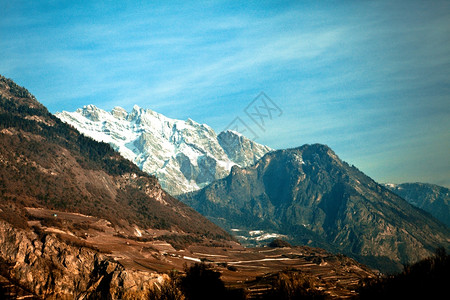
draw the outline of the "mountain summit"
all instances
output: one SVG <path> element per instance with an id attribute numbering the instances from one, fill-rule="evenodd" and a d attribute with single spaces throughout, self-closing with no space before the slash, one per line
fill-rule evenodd
<path id="1" fill-rule="evenodd" d="M 202 190 L 187 194 L 179 198 L 216 223 L 233 232 L 237 232 L 245 230 L 254 232 L 262 230 L 284 235 L 293 243 L 314 245 L 353 256 L 366 263 L 384 270 L 396 264 L 410 262 L 426 257 L 438 246 L 449 247 L 450 231 L 446 226 L 377 183 L 355 168 L 340 160 L 336 154 L 326 145 L 314 144 L 292 149 L 273 151 L 262 157 L 255 165 L 245 168 L 233 167 L 230 175 L 225 178 L 214 182 Z"/>
<path id="2" fill-rule="evenodd" d="M 269 147 L 258 144 L 233 131 L 226 131 L 217 135 L 212 128 L 204 124 L 200 124 L 190 119 L 185 121 L 172 119 L 149 109 L 144 109 L 135 105 L 132 111 L 128 112 L 122 108 L 116 107 L 110 112 L 100 109 L 93 105 L 88 105 L 73 112 L 64 111 L 55 115 L 59 118 L 78 129 L 82 133 L 96 140 L 108 143 L 126 158 L 135 163 L 142 171 L 156 176 L 164 189 L 174 195 L 200 189 L 216 179 L 225 177 L 233 165 L 245 167 L 254 163 L 267 152 L 272 151 Z"/>

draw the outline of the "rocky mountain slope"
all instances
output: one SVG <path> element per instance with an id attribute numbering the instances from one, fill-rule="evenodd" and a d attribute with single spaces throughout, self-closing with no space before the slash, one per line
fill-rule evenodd
<path id="1" fill-rule="evenodd" d="M 214 180 L 225 177 L 229 172 L 232 166 L 236 164 L 243 167 L 251 165 L 271 149 L 267 147 L 256 143 L 233 131 L 226 131 L 217 135 L 212 128 L 204 124 L 200 124 L 190 119 L 186 121 L 171 119 L 153 111 L 135 106 L 131 112 L 127 112 L 123 108 L 117 107 L 110 112 L 105 111 L 92 105 L 88 105 L 74 112 L 68 112 L 64 111 L 55 115 L 84 134 L 96 140 L 108 143 L 125 157 L 136 164 L 142 171 L 156 176 L 164 189 L 173 195 L 196 190 L 205 186 Z"/>
<path id="2" fill-rule="evenodd" d="M 112 230 L 111 237 L 116 234 L 144 239 L 157 239 L 178 244 L 182 241 L 197 244 L 226 243 L 232 239 L 227 233 L 184 204 L 173 198 L 161 188 L 156 178 L 143 172 L 135 165 L 116 152 L 107 144 L 97 142 L 80 134 L 77 130 L 52 115 L 25 89 L 18 86 L 10 80 L 0 76 L 0 260 L 4 276 L 33 292 L 47 297 L 64 298 L 77 288 L 92 296 L 100 289 L 109 295 L 112 288 L 117 293 L 116 285 L 123 290 L 134 282 L 143 282 L 143 278 L 126 279 L 128 273 L 117 263 L 107 262 L 106 257 L 98 255 L 97 251 L 77 252 L 87 235 L 89 227 L 86 223 L 61 220 L 56 212 L 51 218 L 29 213 L 34 209 L 47 210 L 51 209 L 102 219 L 107 226 L 101 230 Z M 60 286 L 65 280 L 59 279 L 74 275 L 78 279 L 68 283 L 66 289 Z M 79 247 L 70 247 L 72 243 Z"/>
<path id="3" fill-rule="evenodd" d="M 214 182 L 202 190 L 184 195 L 180 198 L 216 223 L 233 232 L 239 230 L 263 230 L 285 235 L 294 243 L 319 246 L 329 250 L 342 252 L 373 266 L 386 270 L 392 270 L 402 263 L 411 262 L 430 255 L 439 246 L 449 247 L 450 231 L 446 226 L 375 182 L 357 169 L 340 160 L 334 152 L 326 146 L 317 144 L 303 146 L 295 149 L 281 150 L 268 153 L 254 165 L 246 168 L 233 167 L 229 176 Z"/>
<path id="4" fill-rule="evenodd" d="M 30 292 L 30 296 L 37 295 L 45 299 L 135 299 L 141 297 L 150 291 L 155 283 L 160 283 L 167 279 L 167 275 L 126 269 L 119 263 L 112 260 L 105 255 L 84 247 L 69 245 L 52 235 L 39 235 L 33 231 L 27 231 L 14 228 L 11 224 L 0 220 L 0 265 L 1 273 L 25 290 Z"/>
<path id="5" fill-rule="evenodd" d="M 391 190 L 393 192 L 406 200 L 411 204 L 424 210 L 445 224 L 450 228 L 450 190 L 444 187 L 432 184 L 422 183 L 405 183 L 401 184 L 385 184 L 384 186 Z"/>

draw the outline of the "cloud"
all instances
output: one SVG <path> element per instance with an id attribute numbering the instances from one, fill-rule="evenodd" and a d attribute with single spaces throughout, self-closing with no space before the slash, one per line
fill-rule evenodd
<path id="1" fill-rule="evenodd" d="M 260 135 L 260 141 L 272 147 L 293 147 L 305 142 L 320 142 L 328 144 L 345 157 L 365 167 L 367 172 L 381 176 L 383 167 L 390 174 L 400 175 L 388 165 L 400 166 L 395 160 L 416 162 L 420 155 L 433 158 L 423 172 L 433 181 L 432 169 L 438 168 L 434 162 L 447 159 L 443 154 L 449 146 L 438 139 L 449 125 L 450 114 L 448 103 L 450 35 L 449 2 L 436 1 L 431 5 L 418 1 L 339 2 L 331 6 L 305 2 L 228 4 L 220 1 L 210 1 L 202 5 L 180 2 L 176 5 L 156 4 L 136 5 L 129 3 L 76 2 L 41 2 L 19 3 L 0 13 L 0 72 L 27 86 L 51 111 L 70 110 L 91 103 L 106 109 L 119 105 L 129 110 L 135 104 L 153 109 L 174 118 L 193 118 L 220 130 L 243 111 L 246 106 L 262 89 L 283 108 L 285 114 Z M 404 149 L 414 148 L 418 150 L 402 156 Z"/>

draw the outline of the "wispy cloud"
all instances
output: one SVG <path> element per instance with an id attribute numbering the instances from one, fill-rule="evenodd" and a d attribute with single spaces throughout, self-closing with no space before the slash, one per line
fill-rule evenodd
<path id="1" fill-rule="evenodd" d="M 346 159 L 357 162 L 363 170 L 380 178 L 400 178 L 401 165 L 420 161 L 424 166 L 424 181 L 442 181 L 445 176 L 450 177 L 450 170 L 437 166 L 437 161 L 447 161 L 448 143 L 441 141 L 450 125 L 450 113 L 448 104 L 450 52 L 450 5 L 448 1 L 434 1 L 433 5 L 414 1 L 340 2 L 332 6 L 305 2 L 273 2 L 232 4 L 220 1 L 209 1 L 200 5 L 181 1 L 174 5 L 155 3 L 136 5 L 131 2 L 114 2 L 109 4 L 87 1 L 43 2 L 20 2 L 0 12 L 0 72 L 26 86 L 53 111 L 70 110 L 91 103 L 106 109 L 119 105 L 129 109 L 136 103 L 176 118 L 193 118 L 220 130 L 243 111 L 247 105 L 262 89 L 284 109 L 283 115 L 260 135 L 259 141 L 275 148 L 297 146 L 305 142 L 320 142 L 328 144 Z M 404 167 L 410 173 L 420 177 L 420 170 Z M 402 155 L 406 149 L 413 149 L 408 155 Z"/>

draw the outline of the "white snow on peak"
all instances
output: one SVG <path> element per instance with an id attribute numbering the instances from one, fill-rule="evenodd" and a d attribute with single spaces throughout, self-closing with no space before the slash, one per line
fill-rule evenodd
<path id="1" fill-rule="evenodd" d="M 242 134 L 236 131 L 228 129 L 229 130 L 225 130 L 224 133 L 229 133 L 239 136 L 243 136 Z"/>
<path id="2" fill-rule="evenodd" d="M 112 115 L 116 118 L 119 119 L 126 119 L 128 115 L 128 112 L 124 109 L 121 107 L 120 107 L 117 106 L 112 109 L 111 114 Z"/>
<path id="3" fill-rule="evenodd" d="M 399 185 L 392 183 L 385 183 L 385 186 L 392 188 L 395 188 Z"/>
<path id="4" fill-rule="evenodd" d="M 258 144 L 233 131 L 223 132 L 218 136 L 212 128 L 205 124 L 200 124 L 189 118 L 185 121 L 172 119 L 149 109 L 144 109 L 134 104 L 132 111 L 128 112 L 120 107 L 113 108 L 110 112 L 100 109 L 93 105 L 88 105 L 73 112 L 64 111 L 56 114 L 61 120 L 75 127 L 82 133 L 96 140 L 108 143 L 123 156 L 136 164 L 144 171 L 158 177 L 163 188 L 175 195 L 199 189 L 205 186 L 214 180 L 224 177 L 228 174 L 232 166 L 237 164 L 242 167 L 253 164 L 267 152 L 272 150 L 268 147 Z"/>

